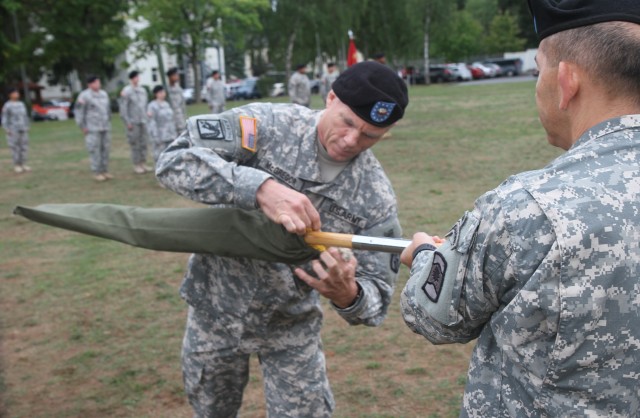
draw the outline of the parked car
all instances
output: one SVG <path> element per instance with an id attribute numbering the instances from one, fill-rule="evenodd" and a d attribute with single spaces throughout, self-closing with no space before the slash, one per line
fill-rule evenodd
<path id="1" fill-rule="evenodd" d="M 194 94 L 194 89 L 192 88 L 186 88 L 184 89 L 183 90 L 183 97 L 186 103 L 186 104 L 190 104 L 194 103 L 195 99 Z"/>
<path id="2" fill-rule="evenodd" d="M 46 101 L 41 103 L 34 103 L 32 106 L 32 119 L 36 121 L 67 120 L 69 117 L 71 103 L 64 101 Z"/>
<path id="3" fill-rule="evenodd" d="M 471 65 L 467 65 L 472 75 L 472 78 L 475 80 L 486 78 L 487 76 L 483 70 L 479 67 Z"/>
<path id="4" fill-rule="evenodd" d="M 498 64 L 486 62 L 485 61 L 484 65 L 491 69 L 492 69 L 495 74 L 495 77 L 500 77 L 504 74 L 502 74 L 502 69 Z"/>
<path id="5" fill-rule="evenodd" d="M 270 98 L 271 97 L 278 97 L 286 95 L 286 88 L 285 83 L 282 82 L 278 82 L 273 84 L 269 93 Z"/>
<path id="6" fill-rule="evenodd" d="M 258 89 L 257 78 L 247 78 L 242 81 L 235 94 L 235 98 L 238 100 L 245 100 L 258 99 L 262 97 L 262 96 Z"/>
<path id="7" fill-rule="evenodd" d="M 475 62 L 470 65 L 471 69 L 475 70 L 479 70 L 482 74 L 482 76 L 477 78 L 491 78 L 496 77 L 496 71 L 495 67 L 487 65 L 483 63 L 479 62 Z M 473 77 L 476 78 L 475 76 Z"/>
<path id="8" fill-rule="evenodd" d="M 522 60 L 518 58 L 513 59 L 490 59 L 485 61 L 485 62 L 497 64 L 501 69 L 503 75 L 510 76 L 515 76 L 520 74 L 522 69 Z"/>
<path id="9" fill-rule="evenodd" d="M 429 78 L 431 83 L 438 83 L 447 82 L 452 80 L 452 75 L 451 71 L 447 66 L 443 65 L 433 65 L 429 67 Z"/>
<path id="10" fill-rule="evenodd" d="M 472 80 L 472 75 L 470 71 L 465 63 L 450 63 L 445 66 L 450 70 L 451 74 L 451 81 L 467 81 Z"/>

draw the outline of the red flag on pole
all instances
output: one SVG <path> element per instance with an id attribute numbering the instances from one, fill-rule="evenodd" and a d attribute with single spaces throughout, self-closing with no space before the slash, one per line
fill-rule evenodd
<path id="1" fill-rule="evenodd" d="M 353 33 L 349 30 L 349 36 L 350 38 L 348 51 L 347 58 L 347 66 L 349 67 L 357 63 L 357 51 L 353 37 Z"/>

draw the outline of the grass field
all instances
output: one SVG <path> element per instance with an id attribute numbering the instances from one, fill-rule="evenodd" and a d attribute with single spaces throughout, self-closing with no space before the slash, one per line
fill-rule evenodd
<path id="1" fill-rule="evenodd" d="M 0 148 L 0 417 L 191 417 L 191 411 L 183 394 L 179 355 L 187 307 L 177 293 L 189 255 L 148 251 L 29 222 L 10 213 L 16 204 L 105 202 L 147 207 L 188 207 L 192 203 L 158 186 L 152 175 L 133 175 L 121 120 L 114 118 L 111 169 L 116 179 L 99 185 L 92 179 L 80 130 L 70 121 L 32 124 L 30 162 L 33 173 L 14 175 L 6 142 Z M 535 108 L 533 80 L 519 83 L 473 86 L 443 85 L 411 88 L 407 115 L 392 132 L 392 136 L 373 148 L 395 185 L 405 237 L 420 229 L 443 236 L 464 211 L 471 208 L 476 197 L 499 184 L 508 174 L 543 166 L 560 152 L 547 144 Z M 409 271 L 403 267 L 388 319 L 380 328 L 350 327 L 327 306 L 323 335 L 330 377 L 337 404 L 336 417 L 457 417 L 472 345 L 434 346 L 405 327 L 398 308 L 399 294 Z M 260 374 L 255 359 L 241 414 L 242 418 L 265 416 Z M 205 113 L 205 105 L 191 105 L 189 114 Z M 315 95 L 313 105 L 320 107 L 319 97 Z"/>

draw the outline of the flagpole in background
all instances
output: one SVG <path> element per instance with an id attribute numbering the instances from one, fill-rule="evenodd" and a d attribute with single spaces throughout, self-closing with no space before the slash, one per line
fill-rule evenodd
<path id="1" fill-rule="evenodd" d="M 352 30 L 348 30 L 349 41 L 349 45 L 347 57 L 347 67 L 351 67 L 353 65 L 357 63 L 357 52 L 356 45 L 355 45 L 353 32 Z"/>

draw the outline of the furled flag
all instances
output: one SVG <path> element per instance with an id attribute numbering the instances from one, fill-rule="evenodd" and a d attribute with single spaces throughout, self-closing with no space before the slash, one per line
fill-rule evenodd
<path id="1" fill-rule="evenodd" d="M 350 67 L 358 62 L 357 57 L 357 51 L 354 40 L 353 33 L 350 29 L 348 32 L 350 40 L 349 43 L 348 53 L 347 60 L 347 66 Z"/>

